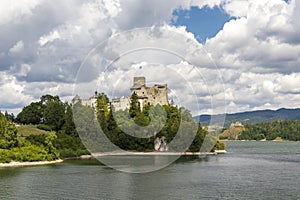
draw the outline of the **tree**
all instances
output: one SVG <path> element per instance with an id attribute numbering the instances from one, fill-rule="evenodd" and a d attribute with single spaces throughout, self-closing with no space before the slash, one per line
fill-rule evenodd
<path id="1" fill-rule="evenodd" d="M 96 110 L 98 122 L 100 123 L 101 129 L 105 132 L 103 133 L 108 133 L 108 125 L 107 120 L 109 116 L 109 100 L 107 96 L 103 93 L 101 93 L 97 98 L 97 112 Z"/>
<path id="2" fill-rule="evenodd" d="M 13 113 L 9 114 L 6 110 L 5 112 L 5 115 L 6 119 L 10 120 L 12 123 L 15 119 L 15 117 Z"/>
<path id="3" fill-rule="evenodd" d="M 64 130 L 66 134 L 71 135 L 69 134 L 74 134 L 76 133 L 76 129 L 73 118 L 73 114 L 72 110 L 71 105 L 70 105 L 66 103 L 65 105 L 66 107 L 66 111 L 64 115 L 64 123 L 62 127 L 62 130 Z"/>
<path id="4" fill-rule="evenodd" d="M 198 129 L 195 137 L 192 143 L 189 148 L 190 151 L 193 152 L 199 152 L 200 150 L 205 137 L 207 134 L 207 130 L 204 128 L 202 128 L 200 123 L 198 123 Z"/>
<path id="5" fill-rule="evenodd" d="M 133 118 L 139 114 L 141 110 L 140 109 L 140 105 L 138 101 L 138 97 L 136 93 L 135 92 L 131 95 L 131 99 L 129 113 L 132 118 Z"/>
<path id="6" fill-rule="evenodd" d="M 50 102 L 54 101 L 56 102 L 60 101 L 59 97 L 58 96 L 54 96 L 47 94 L 48 95 L 43 95 L 40 99 L 40 103 L 44 106 L 45 106 Z"/>
<path id="7" fill-rule="evenodd" d="M 19 123 L 26 124 L 38 124 L 42 121 L 43 111 L 42 105 L 41 102 L 33 102 L 29 105 L 24 107 L 21 112 L 17 115 L 16 121 Z"/>
<path id="8" fill-rule="evenodd" d="M 57 131 L 61 129 L 64 122 L 65 110 L 65 105 L 58 99 L 57 101 L 56 99 L 53 101 L 48 101 L 46 105 L 45 106 L 43 116 L 44 120 L 44 124 L 48 125 L 49 126 L 54 130 Z"/>
<path id="9" fill-rule="evenodd" d="M 296 141 L 300 140 L 300 131 L 299 133 L 300 125 L 300 121 L 298 120 L 287 120 L 285 121 L 275 121 L 257 124 L 249 124 L 245 126 L 245 129 L 240 136 L 239 139 L 244 140 L 263 140 L 261 139 L 273 140 L 280 137 L 281 138 L 287 140 L 292 140 Z"/>
<path id="10" fill-rule="evenodd" d="M 11 121 L 7 120 L 3 114 L 1 112 L 0 115 L 0 149 L 10 149 L 17 146 L 18 144 L 17 130 L 15 126 Z"/>
<path id="11" fill-rule="evenodd" d="M 56 133 L 54 132 L 50 132 L 45 138 L 46 149 L 48 153 L 48 154 L 53 155 L 53 159 L 55 159 L 59 157 L 59 156 L 55 147 L 53 143 L 54 141 L 57 137 Z"/>

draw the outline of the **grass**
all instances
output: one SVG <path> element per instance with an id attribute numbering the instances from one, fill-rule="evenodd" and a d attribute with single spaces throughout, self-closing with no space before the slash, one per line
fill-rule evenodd
<path id="1" fill-rule="evenodd" d="M 18 135 L 24 137 L 26 137 L 30 135 L 43 135 L 43 134 L 45 135 L 49 133 L 50 132 L 38 129 L 35 125 L 19 125 L 21 126 L 17 126 L 18 131 Z"/>

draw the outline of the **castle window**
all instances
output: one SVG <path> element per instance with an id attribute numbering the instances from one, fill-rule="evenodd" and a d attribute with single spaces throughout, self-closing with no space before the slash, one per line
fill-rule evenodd
<path id="1" fill-rule="evenodd" d="M 144 94 L 144 92 L 141 93 Z"/>

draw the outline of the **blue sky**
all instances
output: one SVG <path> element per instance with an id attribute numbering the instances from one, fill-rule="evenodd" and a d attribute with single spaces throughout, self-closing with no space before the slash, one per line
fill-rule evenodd
<path id="1" fill-rule="evenodd" d="M 173 16 L 174 14 L 174 18 L 171 23 L 176 26 L 186 26 L 188 32 L 193 32 L 199 42 L 204 43 L 208 37 L 208 39 L 214 37 L 223 27 L 223 25 L 231 19 L 235 19 L 227 14 L 221 7 L 217 6 L 213 8 L 205 7 L 200 9 L 194 6 L 188 10 L 184 10 L 180 9 L 174 11 Z"/>

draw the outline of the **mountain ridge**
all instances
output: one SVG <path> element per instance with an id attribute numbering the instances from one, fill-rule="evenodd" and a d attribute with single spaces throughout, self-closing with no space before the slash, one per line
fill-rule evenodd
<path id="1" fill-rule="evenodd" d="M 300 119 L 300 108 L 281 108 L 276 110 L 272 110 L 268 109 L 264 110 L 248 111 L 229 114 L 226 114 L 225 122 L 224 127 L 229 127 L 231 123 L 235 123 L 235 122 L 239 121 L 243 124 L 253 124 L 265 122 L 269 122 L 279 120 L 295 120 Z M 224 114 L 211 115 L 205 114 L 203 115 L 199 115 L 194 117 L 195 121 L 199 122 L 200 121 L 202 125 L 209 125 L 210 120 L 212 116 L 220 116 Z"/>

